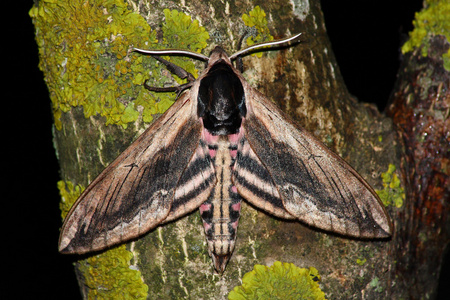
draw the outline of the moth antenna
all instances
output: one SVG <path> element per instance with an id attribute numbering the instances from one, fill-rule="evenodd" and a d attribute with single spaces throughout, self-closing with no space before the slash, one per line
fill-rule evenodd
<path id="1" fill-rule="evenodd" d="M 192 57 L 193 58 L 204 61 L 208 61 L 209 59 L 210 58 L 202 54 L 186 50 L 169 49 L 161 50 L 145 50 L 137 48 L 133 48 L 133 51 L 153 55 L 160 55 L 158 56 L 165 55 L 176 55 Z"/>
<path id="2" fill-rule="evenodd" d="M 296 42 L 300 42 L 300 40 L 296 41 L 295 40 L 299 38 L 302 33 L 300 33 L 292 37 L 280 40 L 268 42 L 265 42 L 253 45 L 247 48 L 237 52 L 230 56 L 230 60 L 234 60 L 239 57 L 245 55 L 254 50 L 259 48 L 268 47 L 279 46 L 284 44 L 288 44 L 292 41 Z"/>

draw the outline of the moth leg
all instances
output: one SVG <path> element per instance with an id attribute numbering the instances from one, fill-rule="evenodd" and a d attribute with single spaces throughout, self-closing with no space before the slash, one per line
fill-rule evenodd
<path id="1" fill-rule="evenodd" d="M 178 86 L 170 87 L 153 87 L 148 85 L 147 83 L 148 79 L 144 82 L 144 86 L 147 90 L 157 92 L 177 92 L 177 97 L 185 90 L 190 88 L 192 86 L 193 82 L 189 82 Z"/>
<path id="2" fill-rule="evenodd" d="M 171 73 L 176 75 L 182 79 L 186 79 L 190 82 L 191 82 L 195 81 L 195 77 L 190 73 L 185 70 L 179 66 L 175 65 L 175 64 L 164 59 L 159 56 L 155 55 L 152 55 L 153 59 L 154 58 L 166 66 L 166 67 Z"/>
<path id="3" fill-rule="evenodd" d="M 237 51 L 241 50 L 245 37 L 246 38 L 249 36 L 256 36 L 257 34 L 256 30 L 253 28 L 246 28 L 246 29 L 240 38 L 237 47 Z M 236 58 L 235 65 L 236 69 L 238 69 L 242 74 L 244 70 L 243 67 L 243 61 L 241 56 L 239 56 Z"/>
<path id="4" fill-rule="evenodd" d="M 185 90 L 190 88 L 195 80 L 195 78 L 193 75 L 182 68 L 156 55 L 152 55 L 154 58 L 166 66 L 166 67 L 171 73 L 176 75 L 182 79 L 187 79 L 189 82 L 178 86 L 170 87 L 152 87 L 147 84 L 147 79 L 144 83 L 144 86 L 147 90 L 157 92 L 177 92 L 177 97 Z"/>
<path id="5" fill-rule="evenodd" d="M 238 69 L 242 74 L 243 72 L 243 61 L 241 56 L 239 56 L 236 58 L 235 65 L 236 69 Z M 248 30 L 246 30 L 242 35 L 239 40 L 238 44 L 238 48 L 237 50 L 238 52 L 241 48 L 243 43 L 243 41 L 249 34 Z"/>

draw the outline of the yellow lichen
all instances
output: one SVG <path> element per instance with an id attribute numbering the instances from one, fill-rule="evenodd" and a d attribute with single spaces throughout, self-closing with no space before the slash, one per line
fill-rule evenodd
<path id="1" fill-rule="evenodd" d="M 61 196 L 60 206 L 62 219 L 66 219 L 65 218 L 70 209 L 84 190 L 84 189 L 85 188 L 80 185 L 74 185 L 72 182 L 68 181 L 66 182 L 61 180 L 57 182 L 57 186 Z"/>
<path id="2" fill-rule="evenodd" d="M 402 206 L 405 198 L 405 194 L 404 190 L 401 186 L 401 183 L 396 173 L 394 173 L 396 169 L 395 165 L 389 163 L 388 171 L 381 175 L 383 182 L 384 190 L 375 190 L 385 206 L 391 205 L 398 208 Z"/>
<path id="3" fill-rule="evenodd" d="M 209 38 L 209 35 L 205 28 L 200 26 L 198 20 L 192 21 L 190 16 L 176 10 L 164 9 L 165 23 L 163 26 L 164 38 L 164 44 L 170 47 L 178 49 L 188 49 L 194 52 L 199 52 L 207 46 L 206 42 Z"/>
<path id="4" fill-rule="evenodd" d="M 123 245 L 91 257 L 83 261 L 79 262 L 79 268 L 85 279 L 84 283 L 88 289 L 88 299 L 147 299 L 148 286 L 142 282 L 140 271 L 130 268 L 130 261 L 133 257 L 132 253 L 126 250 L 126 246 Z"/>
<path id="5" fill-rule="evenodd" d="M 357 264 L 361 266 L 365 264 L 367 260 L 366 258 L 360 259 L 358 258 L 356 261 Z"/>
<path id="6" fill-rule="evenodd" d="M 402 47 L 402 52 L 405 53 L 409 52 L 417 48 L 421 48 L 421 55 L 425 57 L 428 55 L 428 51 L 430 46 L 430 36 L 441 35 L 445 37 L 449 43 L 450 41 L 450 4 L 448 0 L 435 0 L 433 1 L 429 0 L 425 2 L 425 7 L 422 11 L 415 13 L 415 19 L 413 22 L 414 30 L 409 33 L 409 39 Z M 450 71 L 450 47 L 447 52 L 448 53 L 443 54 L 443 60 L 445 69 Z"/>
<path id="7" fill-rule="evenodd" d="M 245 25 L 252 28 L 255 28 L 257 33 L 256 36 L 249 36 L 246 41 L 248 46 L 250 46 L 256 43 L 267 41 L 272 41 L 274 37 L 270 34 L 270 30 L 269 30 L 265 12 L 258 6 L 257 6 L 247 14 L 242 14 L 242 19 Z M 259 57 L 262 57 L 262 53 L 255 54 Z"/>
<path id="8" fill-rule="evenodd" d="M 314 266 L 308 269 L 296 267 L 294 264 L 276 261 L 271 267 L 260 265 L 255 265 L 253 271 L 245 274 L 242 280 L 242 285 L 234 288 L 228 295 L 228 299 L 233 300 L 258 299 L 325 299 L 325 295 L 319 287 L 320 276 Z"/>
<path id="9" fill-rule="evenodd" d="M 137 119 L 134 105 L 129 106 L 130 102 L 137 98 L 142 91 L 142 87 L 135 84 L 143 84 L 142 74 L 146 73 L 144 65 L 138 62 L 136 57 L 129 55 L 131 46 L 140 47 L 148 47 L 156 43 L 156 35 L 142 17 L 138 14 L 128 10 L 127 5 L 123 0 L 110 0 L 106 1 L 94 0 L 89 1 L 79 0 L 70 1 L 58 0 L 42 0 L 29 11 L 36 28 L 36 39 L 39 47 L 40 59 L 40 68 L 44 73 L 45 78 L 50 94 L 56 128 L 61 130 L 62 126 L 60 119 L 62 113 L 69 111 L 73 107 L 82 106 L 86 117 L 98 114 L 106 118 L 106 124 L 118 124 L 125 127 L 127 123 Z"/>

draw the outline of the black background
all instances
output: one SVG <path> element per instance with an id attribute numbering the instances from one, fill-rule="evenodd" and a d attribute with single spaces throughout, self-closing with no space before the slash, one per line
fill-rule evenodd
<path id="1" fill-rule="evenodd" d="M 58 205 L 60 198 L 55 184 L 59 179 L 57 162 L 52 143 L 52 117 L 49 97 L 41 72 L 38 68 L 38 52 L 34 37 L 34 28 L 28 13 L 32 5 L 31 1 L 8 1 L 13 7 L 4 9 L 2 25 L 4 39 L 1 48 L 4 78 L 1 91 L 7 96 L 3 100 L 2 132 L 7 136 L 1 140 L 4 151 L 3 176 L 2 186 L 3 198 L 2 221 L 5 234 L 2 241 L 6 270 L 2 284 L 1 299 L 6 293 L 7 299 L 25 299 L 43 296 L 47 299 L 81 299 L 72 266 L 73 258 L 57 254 L 57 244 L 61 220 Z M 394 1 L 390 0 L 372 1 L 350 0 L 344 1 L 322 0 L 322 6 L 328 31 L 342 74 L 350 92 L 362 101 L 376 103 L 383 110 L 393 87 L 401 55 L 399 49 L 412 27 L 413 13 L 421 9 L 422 1 L 416 0 Z M 449 258 L 443 268 L 439 298 L 444 299 L 449 293 Z M 10 18 L 5 12 L 12 13 Z"/>

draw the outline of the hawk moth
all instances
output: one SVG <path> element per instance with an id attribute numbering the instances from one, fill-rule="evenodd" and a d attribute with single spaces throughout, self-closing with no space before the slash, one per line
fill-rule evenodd
<path id="1" fill-rule="evenodd" d="M 84 191 L 68 214 L 61 230 L 59 249 L 62 253 L 83 253 L 100 250 L 139 237 L 157 226 L 181 217 L 199 208 L 203 223 L 209 252 L 216 270 L 222 274 L 234 249 L 242 199 L 279 218 L 301 221 L 312 226 L 352 237 L 375 238 L 389 237 L 392 232 L 392 224 L 376 193 L 355 170 L 289 117 L 263 95 L 247 83 L 240 71 L 233 66 L 232 61 L 238 59 L 257 48 L 284 44 L 297 40 L 300 34 L 288 39 L 252 46 L 229 57 L 222 48 L 216 47 L 208 57 L 201 54 L 178 50 L 152 51 L 134 49 L 139 52 L 148 53 L 166 65 L 169 70 L 191 82 L 178 89 L 179 96 L 175 103 L 101 173 Z M 159 57 L 158 55 L 185 55 L 207 61 L 207 66 L 197 79 L 182 69 Z"/>

